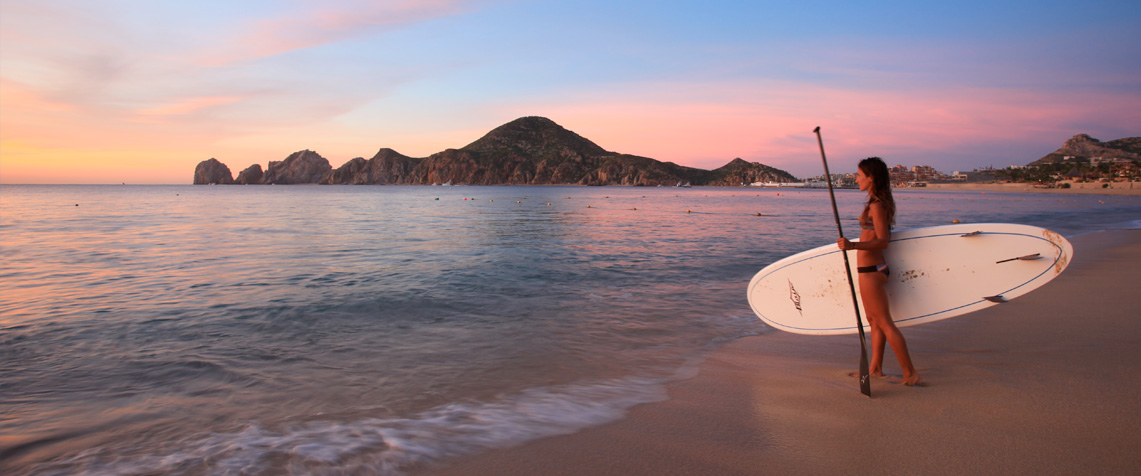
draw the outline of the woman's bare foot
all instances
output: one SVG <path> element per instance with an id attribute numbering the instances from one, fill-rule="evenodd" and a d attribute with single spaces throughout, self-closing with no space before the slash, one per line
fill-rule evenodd
<path id="1" fill-rule="evenodd" d="M 877 374 L 875 373 L 869 373 L 870 377 L 875 378 L 889 380 L 893 380 L 898 382 L 902 380 L 897 377 L 894 377 L 886 375 L 881 372 Z M 861 377 L 859 372 L 850 372 L 848 375 L 850 377 L 857 378 Z"/>
<path id="2" fill-rule="evenodd" d="M 907 386 L 914 386 L 918 385 L 920 381 L 920 377 L 918 373 L 913 371 L 909 374 L 905 374 L 903 381 L 903 384 Z"/>
<path id="3" fill-rule="evenodd" d="M 871 377 L 887 381 L 896 384 L 903 384 L 908 386 L 927 387 L 926 382 L 920 382 L 918 373 L 913 373 L 910 377 L 902 378 L 898 376 L 885 374 L 875 375 L 871 375 Z M 847 376 L 854 378 L 859 378 L 860 376 L 859 372 L 850 372 Z"/>

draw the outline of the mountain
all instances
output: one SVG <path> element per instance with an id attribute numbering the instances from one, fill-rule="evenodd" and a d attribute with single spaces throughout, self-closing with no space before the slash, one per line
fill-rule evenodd
<path id="1" fill-rule="evenodd" d="M 798 181 L 785 171 L 754 162 L 749 162 L 737 158 L 724 166 L 707 173 L 701 182 L 708 185 L 732 186 L 757 182 L 783 182 Z"/>
<path id="2" fill-rule="evenodd" d="M 459 149 L 448 149 L 425 158 L 413 158 L 383 147 L 369 160 L 357 157 L 334 169 L 318 153 L 308 150 L 295 153 L 283 161 L 271 162 L 263 176 L 257 163 L 240 173 L 237 183 L 405 184 L 430 184 L 445 183 L 479 185 L 522 184 L 640 185 L 645 186 L 679 184 L 734 186 L 758 181 L 791 182 L 799 181 L 787 172 L 760 164 L 735 159 L 725 166 L 712 171 L 682 166 L 649 158 L 609 151 L 544 117 L 523 117 L 498 127 L 479 139 Z M 198 167 L 211 173 L 221 165 L 203 163 Z"/>
<path id="3" fill-rule="evenodd" d="M 1073 157 L 1080 162 L 1088 162 L 1090 158 L 1099 157 L 1106 159 L 1122 158 L 1121 159 L 1141 160 L 1141 137 L 1133 137 L 1115 140 L 1108 142 L 1102 142 L 1086 134 L 1078 134 L 1065 142 L 1061 148 L 1033 162 L 1028 165 L 1038 165 L 1063 163 L 1066 157 Z"/>

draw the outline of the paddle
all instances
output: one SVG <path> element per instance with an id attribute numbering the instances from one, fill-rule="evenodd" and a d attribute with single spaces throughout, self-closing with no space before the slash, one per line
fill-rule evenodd
<path id="1" fill-rule="evenodd" d="M 851 273 L 847 251 L 842 249 L 843 259 L 855 311 L 859 334 L 861 351 L 860 364 L 860 383 L 861 393 L 871 398 L 869 365 L 866 349 L 866 340 L 854 284 Z M 844 238 L 833 189 L 820 132 L 820 127 L 816 127 L 814 131 L 817 135 L 825 172 L 830 197 L 835 220 L 840 238 Z"/>

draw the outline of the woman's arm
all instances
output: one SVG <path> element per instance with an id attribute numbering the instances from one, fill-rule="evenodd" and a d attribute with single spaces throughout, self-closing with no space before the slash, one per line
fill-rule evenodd
<path id="1" fill-rule="evenodd" d="M 888 222 L 886 209 L 879 202 L 873 202 L 869 208 L 869 215 L 871 216 L 875 230 L 875 238 L 867 241 L 853 242 L 843 238 L 837 240 L 838 247 L 843 250 L 882 250 L 886 248 L 890 242 L 890 224 Z"/>

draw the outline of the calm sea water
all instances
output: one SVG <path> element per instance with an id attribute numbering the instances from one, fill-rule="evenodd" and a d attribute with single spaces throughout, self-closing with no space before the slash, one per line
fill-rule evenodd
<path id="1" fill-rule="evenodd" d="M 665 399 L 664 383 L 691 375 L 703 353 L 727 340 L 770 332 L 749 310 L 744 287 L 758 269 L 784 256 L 836 240 L 827 191 L 723 188 L 286 186 L 2 186 L 0 190 L 0 400 L 2 407 L 3 474 L 400 474 L 450 458 L 615 421 L 632 405 Z M 1140 225 L 1141 198 L 932 191 L 898 193 L 898 228 L 973 222 L 1013 222 L 1048 227 L 1067 236 Z M 852 235 L 864 195 L 855 191 L 837 191 L 845 226 Z"/>

